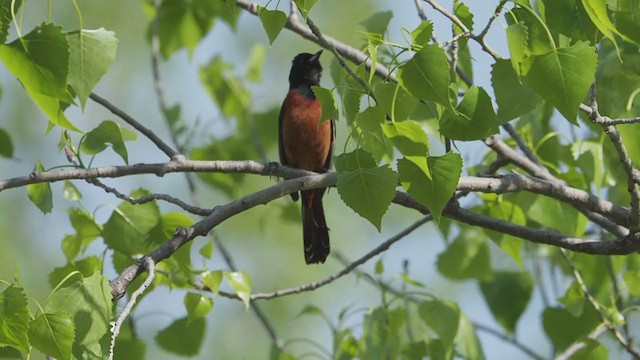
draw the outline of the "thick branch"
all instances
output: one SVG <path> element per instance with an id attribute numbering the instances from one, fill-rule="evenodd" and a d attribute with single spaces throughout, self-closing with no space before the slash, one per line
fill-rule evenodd
<path id="1" fill-rule="evenodd" d="M 294 179 L 286 180 L 275 185 L 246 196 L 225 205 L 215 207 L 210 215 L 186 229 L 182 228 L 177 229 L 172 239 L 167 242 L 149 254 L 147 256 L 157 263 L 169 257 L 182 246 L 196 237 L 205 235 L 216 226 L 228 218 L 258 205 L 267 203 L 282 196 L 298 191 L 329 186 L 336 183 L 336 173 L 318 174 Z M 118 299 L 123 296 L 128 285 L 145 269 L 139 264 L 134 264 L 125 269 L 118 277 L 111 281 L 113 299 Z"/>
<path id="2" fill-rule="evenodd" d="M 536 243 L 551 245 L 578 252 L 590 254 L 605 255 L 625 255 L 640 251 L 640 242 L 633 233 L 628 236 L 611 241 L 602 241 L 581 239 L 567 236 L 552 230 L 536 229 L 519 225 L 480 214 L 461 208 L 456 204 L 450 204 L 445 209 L 443 215 L 468 224 L 511 235 Z"/>
<path id="3" fill-rule="evenodd" d="M 561 185 L 557 183 L 518 174 L 510 174 L 494 177 L 465 177 L 461 178 L 458 184 L 458 190 L 464 190 L 498 194 L 512 192 L 526 191 L 554 198 L 570 204 L 576 207 L 581 207 L 605 216 L 622 225 L 627 225 L 629 212 L 624 208 L 579 189 Z"/>

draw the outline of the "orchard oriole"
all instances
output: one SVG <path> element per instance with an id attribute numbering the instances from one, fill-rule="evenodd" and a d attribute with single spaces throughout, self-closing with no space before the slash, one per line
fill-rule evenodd
<path id="1" fill-rule="evenodd" d="M 293 60 L 289 78 L 289 91 L 282 105 L 279 117 L 279 151 L 281 163 L 287 166 L 317 172 L 325 172 L 329 170 L 331 164 L 335 134 L 335 124 L 331 119 L 321 123 L 322 115 L 322 106 L 310 87 L 319 85 L 322 69 L 319 60 L 322 50 L 314 54 L 302 53 L 297 55 Z M 326 188 L 301 191 L 302 203 L 303 235 L 305 260 L 307 264 L 318 263 L 324 263 L 330 251 L 329 236 L 322 203 L 322 198 Z M 290 195 L 295 202 L 298 198 L 298 192 Z"/>

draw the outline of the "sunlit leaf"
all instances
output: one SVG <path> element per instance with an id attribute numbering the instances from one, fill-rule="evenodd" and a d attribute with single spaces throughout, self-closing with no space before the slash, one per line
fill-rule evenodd
<path id="1" fill-rule="evenodd" d="M 229 272 L 225 271 L 224 276 L 228 283 L 230 287 L 236 291 L 236 293 L 244 303 L 247 308 L 249 307 L 250 298 L 251 292 L 251 278 L 248 273 L 244 272 Z"/>
<path id="2" fill-rule="evenodd" d="M 39 315 L 30 323 L 28 332 L 30 343 L 43 353 L 58 359 L 66 359 L 70 358 L 75 334 L 75 328 L 73 318 L 70 313 L 62 311 L 53 313 L 44 313 Z"/>
<path id="3" fill-rule="evenodd" d="M 26 353 L 29 351 L 29 342 L 27 336 L 27 330 L 29 326 L 29 322 L 32 316 L 29 310 L 29 305 L 27 301 L 27 297 L 23 289 L 13 284 L 0 292 L 0 347 L 6 346 L 10 346 L 20 350 L 21 352 Z"/>
<path id="4" fill-rule="evenodd" d="M 118 41 L 115 36 L 114 32 L 101 28 L 96 30 L 81 30 L 72 32 L 67 34 L 67 38 L 70 53 L 69 60 L 69 66 L 68 83 L 74 90 L 80 101 L 83 109 L 92 90 L 105 73 L 106 74 L 115 58 Z"/>
<path id="5" fill-rule="evenodd" d="M 273 44 L 279 34 L 284 27 L 286 22 L 286 16 L 284 12 L 277 10 L 270 10 L 258 5 L 257 12 L 259 17 L 268 37 L 270 44 Z"/>
<path id="6" fill-rule="evenodd" d="M 27 190 L 28 196 L 32 203 L 38 207 L 44 214 L 51 212 L 53 205 L 51 186 L 47 181 L 42 183 L 30 184 L 27 186 Z M 34 172 L 44 172 L 44 167 L 40 160 L 37 160 L 34 168 Z"/>
<path id="7" fill-rule="evenodd" d="M 201 317 L 189 323 L 186 317 L 175 321 L 159 332 L 155 337 L 155 341 L 158 346 L 168 352 L 184 356 L 194 356 L 198 354 L 203 343 L 206 325 L 206 320 Z"/>

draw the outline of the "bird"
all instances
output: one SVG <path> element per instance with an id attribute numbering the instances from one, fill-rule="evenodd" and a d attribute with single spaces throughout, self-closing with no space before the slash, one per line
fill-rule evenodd
<path id="1" fill-rule="evenodd" d="M 332 118 L 321 123 L 322 115 L 322 108 L 311 87 L 319 86 L 322 70 L 319 60 L 322 50 L 314 54 L 304 53 L 299 54 L 293 59 L 289 77 L 289 90 L 283 102 L 279 116 L 279 149 L 280 163 L 290 167 L 321 173 L 327 172 L 331 166 L 335 135 L 335 124 Z M 309 264 L 324 263 L 330 251 L 329 230 L 326 223 L 322 200 L 326 188 L 301 191 L 303 239 L 305 262 Z M 297 201 L 299 197 L 298 192 L 290 194 L 293 200 Z"/>

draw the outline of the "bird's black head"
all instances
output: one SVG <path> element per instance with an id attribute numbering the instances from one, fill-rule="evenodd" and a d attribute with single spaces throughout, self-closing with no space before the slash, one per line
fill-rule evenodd
<path id="1" fill-rule="evenodd" d="M 319 60 L 322 50 L 314 54 L 304 53 L 299 54 L 292 60 L 292 66 L 289 77 L 290 89 L 299 88 L 303 86 L 307 87 L 319 85 L 322 69 Z"/>

